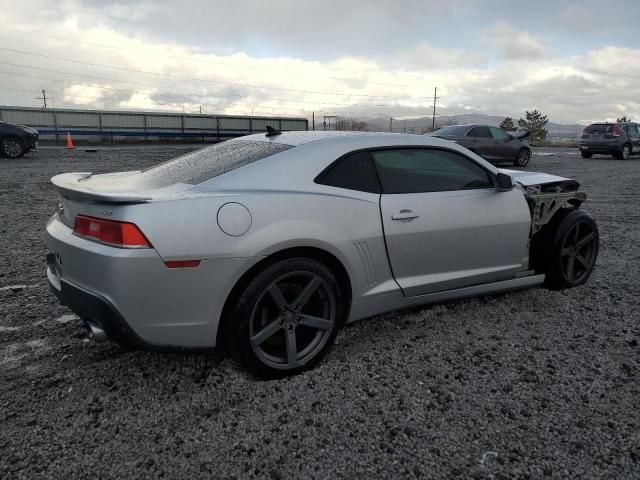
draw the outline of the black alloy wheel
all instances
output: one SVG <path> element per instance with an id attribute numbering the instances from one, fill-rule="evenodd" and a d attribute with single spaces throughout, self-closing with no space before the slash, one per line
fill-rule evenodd
<path id="1" fill-rule="evenodd" d="M 264 378 L 277 378 L 301 372 L 316 364 L 330 348 L 344 319 L 343 295 L 333 274 L 327 267 L 313 259 L 295 258 L 281 261 L 260 272 L 238 300 L 230 331 L 232 353 L 254 375 Z"/>

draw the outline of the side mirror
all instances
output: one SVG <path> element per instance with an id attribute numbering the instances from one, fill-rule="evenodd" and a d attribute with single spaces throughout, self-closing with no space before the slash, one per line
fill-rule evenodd
<path id="1" fill-rule="evenodd" d="M 495 183 L 497 192 L 501 192 L 510 191 L 513 187 L 513 183 L 512 178 L 510 175 L 500 172 L 496 175 L 496 181 Z"/>

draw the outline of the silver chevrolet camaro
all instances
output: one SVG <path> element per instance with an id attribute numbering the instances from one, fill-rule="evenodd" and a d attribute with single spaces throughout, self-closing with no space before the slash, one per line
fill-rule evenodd
<path id="1" fill-rule="evenodd" d="M 599 245 L 597 225 L 580 206 L 586 197 L 576 181 L 542 173 L 501 170 L 456 143 L 433 137 L 383 133 L 285 132 L 270 129 L 267 134 L 252 135 L 213 145 L 144 170 L 109 174 L 69 173 L 52 178 L 62 197 L 46 227 L 48 243 L 47 276 L 53 292 L 86 323 L 96 341 L 110 339 L 125 345 L 148 348 L 209 348 L 223 344 L 253 375 L 270 378 L 293 374 L 313 366 L 327 353 L 340 327 L 349 322 L 403 307 L 540 285 L 558 289 L 584 284 L 594 268 Z"/>

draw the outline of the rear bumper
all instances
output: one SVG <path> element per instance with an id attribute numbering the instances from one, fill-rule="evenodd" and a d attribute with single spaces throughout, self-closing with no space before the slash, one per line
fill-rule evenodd
<path id="1" fill-rule="evenodd" d="M 612 154 L 621 151 L 621 146 L 616 144 L 614 145 L 601 145 L 593 144 L 595 145 L 589 144 L 580 144 L 579 149 L 584 152 L 597 153 Z"/>
<path id="2" fill-rule="evenodd" d="M 89 324 L 93 321 L 110 338 L 121 343 L 161 349 L 172 348 L 211 348 L 215 346 L 219 322 L 225 302 L 232 288 L 243 273 L 260 258 L 203 258 L 198 268 L 167 268 L 163 260 L 154 249 L 124 249 L 112 247 L 77 237 L 55 214 L 47 224 L 48 263 L 47 276 L 53 291 L 60 300 Z"/>
<path id="3" fill-rule="evenodd" d="M 106 334 L 107 338 L 114 341 L 120 345 L 130 347 L 150 347 L 144 341 L 137 336 L 114 306 L 106 299 L 95 293 L 90 292 L 61 278 L 56 270 L 54 254 L 47 254 L 47 276 L 50 288 L 62 304 L 66 306 L 80 317 L 90 329 L 97 327 Z"/>

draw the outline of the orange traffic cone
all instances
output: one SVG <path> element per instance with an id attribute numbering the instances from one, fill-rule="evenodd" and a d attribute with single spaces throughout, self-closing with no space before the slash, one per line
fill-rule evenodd
<path id="1" fill-rule="evenodd" d="M 67 132 L 67 138 L 66 145 L 66 149 L 73 149 L 75 148 L 73 143 L 72 140 L 71 136 L 69 132 Z"/>

